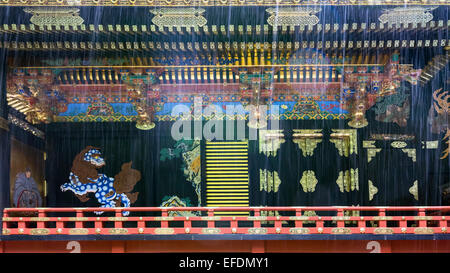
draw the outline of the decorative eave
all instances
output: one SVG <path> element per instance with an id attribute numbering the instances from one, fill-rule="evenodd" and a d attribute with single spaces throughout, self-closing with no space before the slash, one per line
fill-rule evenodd
<path id="1" fill-rule="evenodd" d="M 418 6 L 441 5 L 450 5 L 447 0 L 82 0 L 2 0 L 0 5 L 5 6 L 29 6 L 34 7 L 45 6 L 69 7 L 78 6 L 133 6 L 156 7 L 197 7 L 202 6 L 206 7 L 215 6 L 305 6 L 318 5 L 341 6 Z"/>

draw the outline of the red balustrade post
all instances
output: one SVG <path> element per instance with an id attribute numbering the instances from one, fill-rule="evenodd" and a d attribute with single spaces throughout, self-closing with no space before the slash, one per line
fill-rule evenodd
<path id="1" fill-rule="evenodd" d="M 123 227 L 122 222 L 122 213 L 120 209 L 116 209 L 115 212 L 115 222 L 114 224 L 115 228 L 121 228 Z"/>
<path id="2" fill-rule="evenodd" d="M 295 225 L 296 229 L 298 226 L 299 228 L 303 227 L 303 221 L 297 220 L 295 220 Z M 300 217 L 302 216 L 302 212 L 301 209 L 296 209 L 296 217 Z"/>
<path id="3" fill-rule="evenodd" d="M 76 211 L 76 215 L 75 228 L 83 228 L 83 221 L 79 221 L 82 219 L 83 215 L 83 211 L 77 209 Z"/>
<path id="4" fill-rule="evenodd" d="M 210 217 L 214 217 L 214 210 L 212 209 L 208 209 L 208 218 L 211 218 L 209 219 L 208 219 L 207 224 L 208 228 L 213 228 L 215 227 L 214 222 L 215 221 L 210 220 L 210 219 L 214 219 Z"/>
<path id="5" fill-rule="evenodd" d="M 254 219 L 253 224 L 255 228 L 260 228 L 261 226 L 261 222 L 262 221 L 258 220 L 261 215 L 260 213 L 260 209 L 256 208 L 254 211 L 254 216 L 255 216 L 257 220 L 255 220 Z"/>
<path id="6" fill-rule="evenodd" d="M 167 228 L 169 227 L 167 217 L 168 217 L 168 213 L 166 209 L 162 209 L 161 211 L 161 215 L 163 220 L 162 219 L 160 223 L 161 227 L 162 228 Z"/>
<path id="7" fill-rule="evenodd" d="M 46 215 L 45 210 L 43 210 L 39 209 L 38 211 L 38 215 L 37 228 L 45 228 L 45 222 L 43 221 Z"/>
<path id="8" fill-rule="evenodd" d="M 6 209 L 3 212 L 2 228 L 2 229 L 4 233 L 7 229 L 7 223 L 9 222 L 5 221 L 6 219 L 7 217 L 8 219 L 8 213 Z"/>
<path id="9" fill-rule="evenodd" d="M 338 219 L 337 220 L 337 227 L 341 228 L 345 227 L 345 222 L 342 220 L 338 220 L 344 217 L 344 212 L 342 208 L 338 208 L 337 215 Z"/>
<path id="10" fill-rule="evenodd" d="M 384 208 L 380 208 L 382 209 L 379 209 L 379 215 L 380 219 L 385 219 L 386 215 L 386 210 Z M 379 223 L 379 227 L 383 228 L 387 227 L 387 223 L 386 220 L 380 220 Z"/>
<path id="11" fill-rule="evenodd" d="M 440 227 L 442 232 L 446 233 L 447 231 L 447 220 L 446 216 L 441 216 L 441 220 L 439 222 L 439 227 Z"/>
<path id="12" fill-rule="evenodd" d="M 425 216 L 426 216 L 425 209 L 423 208 L 419 208 L 419 216 L 420 218 L 419 223 L 419 227 L 427 227 L 427 222 Z"/>

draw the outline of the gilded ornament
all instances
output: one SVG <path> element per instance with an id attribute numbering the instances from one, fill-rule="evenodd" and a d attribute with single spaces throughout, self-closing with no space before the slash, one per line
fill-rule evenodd
<path id="1" fill-rule="evenodd" d="M 87 217 L 69 217 L 69 221 L 88 221 L 89 218 Z"/>
<path id="2" fill-rule="evenodd" d="M 311 156 L 313 155 L 314 151 L 317 146 L 317 144 L 322 142 L 322 130 L 308 129 L 294 129 L 293 140 L 293 142 L 297 144 L 298 146 L 302 151 L 304 157 Z"/>
<path id="3" fill-rule="evenodd" d="M 447 129 L 446 133 L 443 139 L 443 142 L 446 138 L 447 139 L 447 143 L 446 141 L 447 146 L 446 150 L 443 153 L 442 157 L 440 157 L 440 159 L 444 159 L 448 157 L 450 152 L 450 129 Z"/>
<path id="4" fill-rule="evenodd" d="M 374 149 L 367 149 L 367 162 L 369 163 L 372 159 L 372 158 L 376 156 L 376 154 L 382 150 L 381 148 L 378 148 Z"/>
<path id="5" fill-rule="evenodd" d="M 418 200 L 418 181 L 416 181 L 418 180 L 414 181 L 413 186 L 409 188 L 409 193 L 413 195 L 415 200 Z"/>
<path id="6" fill-rule="evenodd" d="M 294 234 L 309 234 L 310 232 L 311 231 L 307 228 L 290 228 L 289 231 L 289 233 Z"/>
<path id="7" fill-rule="evenodd" d="M 156 228 L 154 232 L 155 232 L 155 234 L 163 235 L 174 234 L 174 229 L 172 228 Z"/>
<path id="8" fill-rule="evenodd" d="M 220 229 L 218 228 L 203 228 L 202 231 L 203 234 L 220 234 Z"/>
<path id="9" fill-rule="evenodd" d="M 391 146 L 394 148 L 405 148 L 407 145 L 408 144 L 402 141 L 395 141 L 391 143 Z"/>
<path id="10" fill-rule="evenodd" d="M 356 190 L 360 191 L 359 190 L 358 173 L 358 169 L 349 169 L 351 170 L 342 171 L 340 172 L 337 180 L 336 181 L 337 185 L 338 185 L 341 192 L 345 192 L 344 191 L 348 192 Z"/>
<path id="11" fill-rule="evenodd" d="M 433 234 L 434 232 L 434 230 L 432 228 L 418 227 L 419 228 L 415 228 L 414 231 L 415 234 Z"/>
<path id="12" fill-rule="evenodd" d="M 422 147 L 422 148 L 431 149 L 437 149 L 438 147 L 439 141 L 422 141 L 423 146 Z"/>
<path id="13" fill-rule="evenodd" d="M 151 10 L 149 11 L 155 15 L 152 19 L 152 23 L 160 27 L 184 27 L 188 28 L 193 27 L 202 27 L 206 25 L 207 21 L 203 15 L 206 9 L 198 8 L 160 8 L 162 9 Z"/>
<path id="14" fill-rule="evenodd" d="M 31 235 L 48 235 L 50 233 L 49 229 L 43 228 L 35 228 L 37 229 L 32 229 L 30 232 Z"/>
<path id="15" fill-rule="evenodd" d="M 108 220 L 111 221 L 126 221 L 129 219 L 126 217 L 108 217 Z"/>
<path id="16" fill-rule="evenodd" d="M 272 192 L 278 192 L 279 187 L 281 183 L 281 181 L 276 171 L 272 172 L 265 170 L 260 169 L 260 191 Z"/>
<path id="17" fill-rule="evenodd" d="M 265 9 L 270 15 L 266 22 L 273 27 L 282 26 L 292 26 L 290 27 L 301 26 L 303 27 L 308 26 L 314 26 L 319 22 L 319 18 L 315 14 L 321 11 L 321 8 L 315 7 L 279 7 L 275 8 L 271 8 Z"/>
<path id="18" fill-rule="evenodd" d="M 267 156 L 272 156 L 276 157 L 277 153 L 277 152 L 280 148 L 281 144 L 286 142 L 285 141 L 283 131 L 284 130 L 260 130 L 259 133 L 259 153 L 263 153 Z"/>
<path id="19" fill-rule="evenodd" d="M 371 140 L 373 141 L 364 140 L 366 141 L 363 141 L 363 148 L 376 148 L 375 141 Z"/>
<path id="20" fill-rule="evenodd" d="M 24 8 L 24 12 L 33 14 L 33 16 L 29 19 L 32 24 L 40 26 L 40 27 L 52 25 L 59 26 L 65 25 L 66 26 L 77 26 L 81 25 L 84 21 L 79 15 L 79 8 L 52 7 L 32 7 L 28 8 Z"/>
<path id="21" fill-rule="evenodd" d="M 3 235 L 10 235 L 10 233 L 11 233 L 9 229 L 3 229 L 2 232 Z"/>
<path id="22" fill-rule="evenodd" d="M 248 231 L 249 234 L 265 234 L 267 233 L 267 229 L 265 228 L 249 228 Z"/>
<path id="23" fill-rule="evenodd" d="M 351 234 L 351 229 L 349 228 L 333 228 L 331 231 L 332 234 Z"/>
<path id="24" fill-rule="evenodd" d="M 308 171 L 304 171 L 302 177 L 300 181 L 300 183 L 302 187 L 304 192 L 314 192 L 315 190 L 315 188 L 318 182 L 318 180 L 316 179 L 314 171 L 310 170 L 306 170 Z"/>
<path id="25" fill-rule="evenodd" d="M 369 189 L 369 199 L 370 201 L 373 200 L 374 195 L 377 193 L 378 193 L 378 188 L 374 186 L 372 181 L 370 180 L 368 181 Z"/>
<path id="26" fill-rule="evenodd" d="M 373 230 L 374 234 L 393 234 L 394 232 L 392 228 L 377 228 Z"/>
<path id="27" fill-rule="evenodd" d="M 111 234 L 117 235 L 124 234 L 128 234 L 128 230 L 125 228 L 112 228 L 107 231 Z"/>
<path id="28" fill-rule="evenodd" d="M 416 150 L 412 148 L 406 148 L 401 150 L 403 151 L 403 152 L 407 154 L 407 156 L 411 158 L 413 162 L 416 162 Z"/>
<path id="29" fill-rule="evenodd" d="M 84 228 L 73 228 L 69 230 L 69 234 L 72 235 L 85 235 L 89 233 L 89 230 Z"/>
<path id="30" fill-rule="evenodd" d="M 379 17 L 379 21 L 384 24 L 394 25 L 398 25 L 402 24 L 406 25 L 411 24 L 425 24 L 432 20 L 433 18 L 431 11 L 438 7 L 396 7 L 398 8 L 388 9 L 384 10 L 382 15 Z"/>
<path id="31" fill-rule="evenodd" d="M 357 131 L 354 129 L 332 129 L 333 133 L 330 136 L 330 142 L 334 143 L 340 155 L 343 156 L 347 157 L 351 154 L 357 154 Z"/>

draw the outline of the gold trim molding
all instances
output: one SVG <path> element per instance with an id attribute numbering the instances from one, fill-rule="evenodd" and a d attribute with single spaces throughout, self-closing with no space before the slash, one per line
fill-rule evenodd
<path id="1" fill-rule="evenodd" d="M 355 129 L 332 129 L 333 133 L 330 136 L 330 142 L 334 143 L 339 152 L 340 156 L 344 156 L 347 157 L 352 154 L 358 154 L 357 147 L 357 130 Z"/>
<path id="2" fill-rule="evenodd" d="M 72 235 L 87 235 L 89 232 L 89 230 L 84 228 L 73 228 L 69 230 L 69 234 Z"/>
<path id="3" fill-rule="evenodd" d="M 321 129 L 317 130 L 315 129 L 294 129 L 293 132 L 293 142 L 297 144 L 298 146 L 302 151 L 304 157 L 311 156 L 313 156 L 315 150 L 318 144 L 322 142 L 322 138 L 323 136 L 322 131 Z"/>
<path id="4" fill-rule="evenodd" d="M 116 7 L 123 6 L 136 6 L 159 7 L 181 7 L 218 6 L 304 6 L 327 5 L 334 6 L 421 6 L 437 5 L 446 6 L 450 5 L 449 1 L 443 0 L 379 0 L 375 1 L 371 0 L 320 0 L 320 4 L 318 0 L 229 0 L 82 0 L 42 0 L 38 1 L 34 0 L 2 0 L 0 5 L 5 6 L 32 6 L 36 7 L 40 6 L 44 7 L 49 6 L 67 7 L 80 6 L 112 6 Z"/>

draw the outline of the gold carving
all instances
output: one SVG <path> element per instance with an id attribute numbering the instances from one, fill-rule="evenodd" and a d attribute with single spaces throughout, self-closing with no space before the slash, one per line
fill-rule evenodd
<path id="1" fill-rule="evenodd" d="M 289 217 L 289 220 L 300 221 L 310 220 L 309 219 L 311 218 L 308 216 L 293 216 Z"/>
<path id="2" fill-rule="evenodd" d="M 391 146 L 394 148 L 405 148 L 407 145 L 408 144 L 402 141 L 395 141 L 391 143 Z"/>
<path id="3" fill-rule="evenodd" d="M 315 7 L 279 7 L 275 8 L 271 8 L 265 9 L 270 15 L 266 22 L 273 27 L 281 26 L 285 27 L 288 26 L 292 27 L 299 26 L 314 26 L 319 22 L 319 18 L 315 14 L 321 11 L 321 8 Z"/>
<path id="4" fill-rule="evenodd" d="M 32 229 L 30 232 L 31 235 L 48 235 L 50 233 L 49 229 L 43 228 L 35 228 L 37 229 Z"/>
<path id="5" fill-rule="evenodd" d="M 259 153 L 263 153 L 267 156 L 276 156 L 281 144 L 285 142 L 283 131 L 284 130 L 260 130 L 259 133 Z"/>
<path id="6" fill-rule="evenodd" d="M 431 228 L 420 227 L 416 228 L 414 230 L 415 235 L 416 234 L 433 234 L 434 232 L 435 231 Z"/>
<path id="7" fill-rule="evenodd" d="M 351 234 L 351 229 L 349 228 L 333 228 L 331 231 L 332 234 Z"/>
<path id="8" fill-rule="evenodd" d="M 265 170 L 260 169 L 260 191 L 273 192 L 278 192 L 279 186 L 281 183 L 281 181 L 276 171 L 272 172 Z"/>
<path id="9" fill-rule="evenodd" d="M 314 192 L 315 190 L 315 188 L 318 182 L 318 180 L 316 179 L 314 171 L 310 170 L 306 170 L 308 171 L 304 171 L 302 177 L 300 181 L 300 183 L 302 187 L 304 192 Z"/>
<path id="10" fill-rule="evenodd" d="M 11 233 L 9 229 L 3 229 L 2 232 L 3 235 L 10 235 L 10 233 Z"/>
<path id="11" fill-rule="evenodd" d="M 293 142 L 297 144 L 298 146 L 302 151 L 304 157 L 311 156 L 313 155 L 314 151 L 317 146 L 317 144 L 322 142 L 322 130 L 308 129 L 294 129 L 293 140 Z"/>
<path id="12" fill-rule="evenodd" d="M 394 233 L 393 229 L 389 228 L 376 228 L 375 230 L 374 228 L 374 233 L 377 234 L 392 234 Z"/>
<path id="13" fill-rule="evenodd" d="M 87 217 L 69 217 L 69 221 L 88 221 L 89 218 Z"/>
<path id="14" fill-rule="evenodd" d="M 437 149 L 438 147 L 439 141 L 422 141 L 422 144 L 425 144 L 421 147 L 423 148 L 430 149 Z"/>
<path id="15" fill-rule="evenodd" d="M 220 229 L 218 228 L 203 228 L 202 231 L 203 234 L 220 234 Z"/>
<path id="16" fill-rule="evenodd" d="M 443 138 L 443 142 L 446 138 L 447 139 L 447 143 L 446 141 L 447 146 L 446 150 L 443 151 L 443 154 L 441 158 L 439 159 L 444 159 L 448 157 L 450 152 L 450 129 L 447 129 L 445 136 Z"/>
<path id="17" fill-rule="evenodd" d="M 85 235 L 89 233 L 89 230 L 84 228 L 73 228 L 69 230 L 69 234 L 72 235 Z"/>
<path id="18" fill-rule="evenodd" d="M 432 15 L 431 11 L 437 8 L 436 6 L 432 7 L 398 7 L 390 9 L 384 9 L 383 14 L 379 17 L 379 21 L 384 24 L 401 26 L 402 25 L 415 24 L 419 24 L 419 23 L 423 25 L 427 23 L 433 19 L 433 15 Z"/>
<path id="19" fill-rule="evenodd" d="M 263 221 L 267 220 L 267 217 L 265 216 L 251 216 L 246 218 L 249 220 L 252 221 Z"/>
<path id="20" fill-rule="evenodd" d="M 157 221 L 170 221 L 175 219 L 172 217 L 154 217 L 154 220 Z"/>
<path id="21" fill-rule="evenodd" d="M 156 230 L 155 228 L 155 232 L 156 234 L 165 235 L 170 234 L 174 234 L 174 229 L 172 228 L 157 228 Z"/>
<path id="22" fill-rule="evenodd" d="M 373 219 L 373 221 L 386 221 L 394 219 L 391 217 L 393 216 L 375 216 L 371 219 Z"/>
<path id="23" fill-rule="evenodd" d="M 377 141 L 363 141 L 363 148 L 376 148 L 375 143 Z"/>
<path id="24" fill-rule="evenodd" d="M 416 150 L 412 148 L 405 148 L 407 149 L 402 149 L 403 152 L 407 154 L 407 156 L 411 158 L 413 162 L 416 162 Z"/>
<path id="25" fill-rule="evenodd" d="M 376 156 L 376 154 L 382 150 L 381 148 L 378 148 L 374 149 L 367 149 L 367 160 L 369 163 L 372 159 L 372 158 Z"/>
<path id="26" fill-rule="evenodd" d="M 152 23 L 160 27 L 184 27 L 188 28 L 193 27 L 202 27 L 206 25 L 207 21 L 203 15 L 206 9 L 198 8 L 161 8 L 159 9 L 149 11 L 155 15 L 152 19 Z"/>
<path id="27" fill-rule="evenodd" d="M 412 218 L 415 220 L 433 220 L 433 217 L 431 216 L 416 216 Z"/>
<path id="28" fill-rule="evenodd" d="M 111 221 L 126 221 L 129 219 L 126 217 L 108 217 L 108 220 Z"/>
<path id="29" fill-rule="evenodd" d="M 368 181 L 369 187 L 369 199 L 370 201 L 373 200 L 374 195 L 377 193 L 378 193 L 378 188 L 374 186 L 372 181 L 370 180 Z"/>
<path id="30" fill-rule="evenodd" d="M 125 228 L 111 228 L 110 230 L 109 228 L 109 233 L 112 234 L 117 235 L 124 234 L 128 234 L 128 230 Z"/>
<path id="31" fill-rule="evenodd" d="M 265 228 L 249 228 L 248 231 L 249 234 L 265 234 L 267 233 L 267 229 Z"/>
<path id="32" fill-rule="evenodd" d="M 413 195 L 415 200 L 418 200 L 418 181 L 416 181 L 418 180 L 414 181 L 413 186 L 409 188 L 409 193 Z"/>
<path id="33" fill-rule="evenodd" d="M 359 190 L 358 173 L 358 169 L 352 169 L 348 170 L 339 172 L 339 176 L 336 182 L 341 192 L 345 192 L 344 191 L 348 192 L 356 190 L 360 191 Z"/>
<path id="34" fill-rule="evenodd" d="M 208 221 L 214 221 L 221 220 L 221 217 L 217 216 L 212 216 L 208 217 L 201 217 L 201 220 Z"/>
<path id="35" fill-rule="evenodd" d="M 4 217 L 3 216 L 2 221 L 13 221 L 11 217 Z"/>
<path id="36" fill-rule="evenodd" d="M 25 8 L 24 11 L 25 12 L 33 14 L 34 15 L 30 18 L 30 22 L 41 27 L 46 26 L 52 25 L 57 26 L 77 26 L 81 25 L 84 21 L 79 15 L 79 8 L 49 7 L 31 7 L 29 8 Z"/>
<path id="37" fill-rule="evenodd" d="M 347 157 L 351 154 L 357 154 L 357 131 L 354 129 L 332 129 L 333 132 L 330 136 L 330 142 L 334 143 L 339 152 L 340 155 L 343 156 Z"/>
<path id="38" fill-rule="evenodd" d="M 308 228 L 290 228 L 289 231 L 291 234 L 309 234 L 309 232 L 310 232 Z"/>

